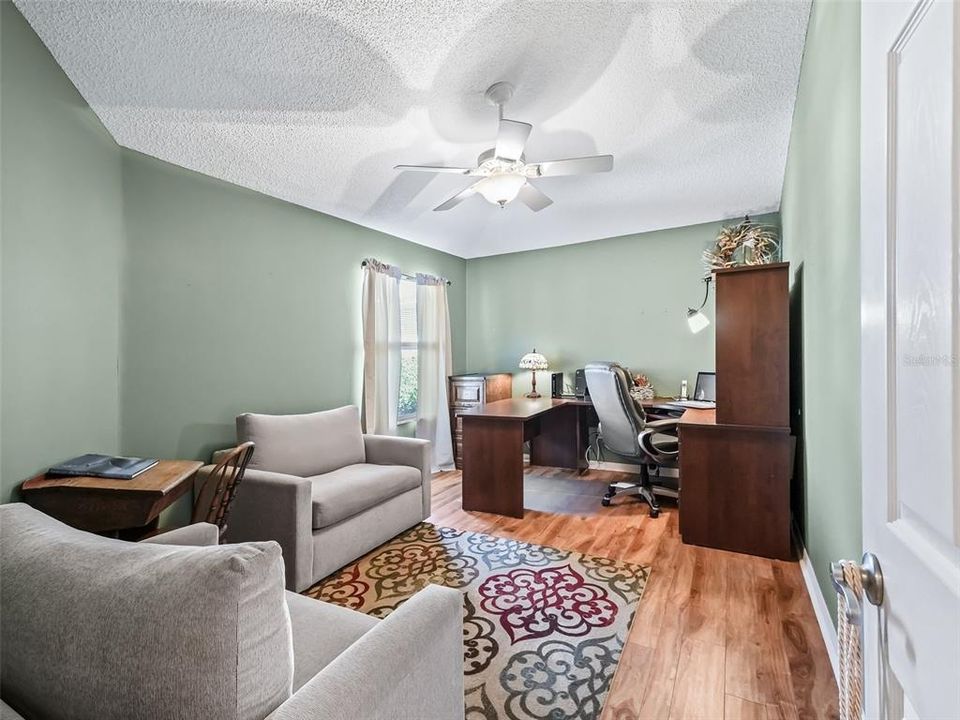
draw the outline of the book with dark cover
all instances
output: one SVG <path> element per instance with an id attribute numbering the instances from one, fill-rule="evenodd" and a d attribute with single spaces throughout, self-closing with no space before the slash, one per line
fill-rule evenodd
<path id="1" fill-rule="evenodd" d="M 111 479 L 132 479 L 156 465 L 158 461 L 154 459 L 150 459 L 108 456 L 97 454 L 84 454 L 50 468 L 46 474 L 53 476 L 82 476 L 99 477 Z"/>

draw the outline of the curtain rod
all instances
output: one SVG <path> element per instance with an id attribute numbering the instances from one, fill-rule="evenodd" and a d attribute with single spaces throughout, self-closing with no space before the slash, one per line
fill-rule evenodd
<path id="1" fill-rule="evenodd" d="M 407 273 L 401 272 L 401 277 L 412 280 L 416 280 L 416 275 L 412 275 Z M 440 277 L 444 281 L 447 286 L 451 286 L 453 281 Z M 363 260 L 360 264 L 362 268 L 367 266 L 367 261 Z"/>

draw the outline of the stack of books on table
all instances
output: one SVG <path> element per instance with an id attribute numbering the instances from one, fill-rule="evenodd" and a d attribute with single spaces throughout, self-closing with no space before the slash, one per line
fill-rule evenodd
<path id="1" fill-rule="evenodd" d="M 86 454 L 74 458 L 50 468 L 47 472 L 47 476 L 88 477 L 96 477 L 112 479 L 132 479 L 136 477 L 157 464 L 158 460 L 141 458 L 119 457 L 96 454 Z"/>

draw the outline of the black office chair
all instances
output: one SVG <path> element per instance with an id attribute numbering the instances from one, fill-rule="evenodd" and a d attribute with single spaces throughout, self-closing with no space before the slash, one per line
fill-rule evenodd
<path id="1" fill-rule="evenodd" d="M 677 498 L 679 494 L 679 484 L 676 478 L 661 476 L 661 468 L 678 468 L 679 446 L 677 435 L 678 418 L 648 421 L 642 406 L 630 393 L 632 381 L 626 369 L 616 363 L 606 362 L 593 362 L 585 366 L 586 380 L 592 402 L 600 421 L 598 443 L 600 447 L 640 462 L 640 481 L 611 483 L 601 503 L 606 507 L 617 494 L 639 495 L 650 507 L 650 516 L 656 518 L 661 510 L 655 494 Z"/>

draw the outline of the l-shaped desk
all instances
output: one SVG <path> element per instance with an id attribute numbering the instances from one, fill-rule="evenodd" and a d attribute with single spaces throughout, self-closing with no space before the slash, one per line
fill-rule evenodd
<path id="1" fill-rule="evenodd" d="M 571 398 L 510 398 L 459 411 L 463 429 L 463 509 L 490 512 L 519 518 L 523 518 L 523 443 L 530 441 L 530 464 L 582 470 L 587 468 L 584 452 L 588 442 L 588 412 L 593 406 L 589 399 Z M 671 398 L 656 398 L 643 404 L 648 408 L 667 402 Z"/>
<path id="2" fill-rule="evenodd" d="M 680 419 L 681 531 L 683 542 L 781 559 L 791 559 L 790 483 L 793 460 L 793 439 L 788 428 L 717 424 L 715 410 L 686 409 Z M 463 429 L 462 508 L 522 518 L 524 513 L 524 476 L 523 443 L 531 442 L 530 464 L 582 470 L 587 468 L 583 450 L 587 447 L 589 399 L 510 398 L 459 411 Z M 652 406 L 666 401 L 658 398 L 644 405 Z"/>

